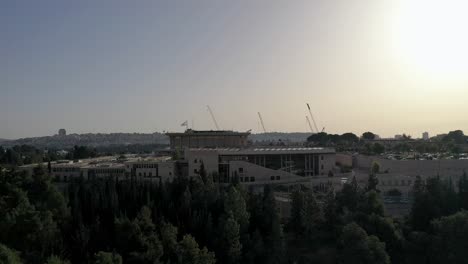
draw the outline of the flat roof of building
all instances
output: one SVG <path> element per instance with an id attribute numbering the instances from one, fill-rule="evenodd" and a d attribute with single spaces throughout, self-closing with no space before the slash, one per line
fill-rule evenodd
<path id="1" fill-rule="evenodd" d="M 121 163 L 102 163 L 100 164 L 86 164 L 86 165 L 81 167 L 81 168 L 86 169 L 96 169 L 107 168 L 111 169 L 118 168 L 125 168 L 125 164 Z"/>
<path id="2" fill-rule="evenodd" d="M 171 136 L 246 136 L 250 135 L 250 132 L 240 132 L 229 130 L 193 130 L 189 129 L 184 132 L 170 132 L 166 133 L 166 135 Z"/>
<path id="3" fill-rule="evenodd" d="M 93 158 L 77 160 L 78 161 L 68 160 L 63 160 L 51 162 L 51 166 L 54 168 L 118 168 L 123 167 L 127 164 L 142 163 L 156 163 L 170 161 L 171 157 L 167 156 L 157 157 L 141 157 L 134 155 L 128 155 L 124 159 L 120 160 L 115 156 L 109 156 Z M 35 164 L 31 164 L 20 166 L 20 168 L 31 168 L 36 167 L 41 164 L 37 163 Z M 47 167 L 47 163 L 42 163 L 42 166 Z"/>
<path id="4" fill-rule="evenodd" d="M 316 154 L 332 154 L 336 153 L 334 149 L 330 148 L 310 147 L 257 147 L 253 148 L 215 148 L 211 149 L 207 148 L 194 148 L 189 151 L 215 151 L 219 153 L 219 155 L 261 155 L 292 154 L 307 154 L 311 153 Z"/>

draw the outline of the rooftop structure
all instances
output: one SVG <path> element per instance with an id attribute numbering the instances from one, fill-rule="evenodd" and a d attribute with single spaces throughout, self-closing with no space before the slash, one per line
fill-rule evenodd
<path id="1" fill-rule="evenodd" d="M 247 147 L 247 138 L 250 134 L 250 132 L 239 132 L 223 130 L 214 130 L 200 131 L 189 129 L 182 133 L 167 133 L 170 139 L 170 143 L 171 149 L 199 148 L 206 148 Z"/>

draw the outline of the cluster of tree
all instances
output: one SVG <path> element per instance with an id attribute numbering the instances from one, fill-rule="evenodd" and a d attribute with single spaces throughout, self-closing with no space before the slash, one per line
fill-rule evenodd
<path id="1" fill-rule="evenodd" d="M 339 151 L 356 151 L 366 155 L 379 155 L 386 152 L 401 153 L 413 152 L 420 153 L 450 153 L 456 156 L 462 153 L 462 145 L 468 143 L 468 137 L 460 130 L 450 132 L 446 135 L 439 138 L 434 138 L 430 141 L 424 141 L 412 140 L 410 135 L 402 134 L 402 141 L 372 142 L 376 139 L 377 135 L 371 132 L 366 132 L 362 134 L 360 138 L 354 134 L 350 133 L 346 133 L 342 135 L 332 134 L 328 134 L 323 132 L 311 135 L 307 138 L 308 143 L 319 146 L 330 147 L 334 147 Z"/>
<path id="2" fill-rule="evenodd" d="M 362 149 L 361 147 L 361 153 L 368 155 L 379 155 L 385 152 L 386 150 L 386 149 L 385 145 L 375 142 L 377 143 L 365 143 L 363 147 Z"/>
<path id="3" fill-rule="evenodd" d="M 30 164 L 40 163 L 62 159 L 70 159 L 68 160 L 91 158 L 105 155 L 109 156 L 114 155 L 118 155 L 130 153 L 137 154 L 148 154 L 157 151 L 164 151 L 165 145 L 155 144 L 142 145 L 140 144 L 134 144 L 130 145 L 118 145 L 102 146 L 94 148 L 87 146 L 81 146 L 75 145 L 72 149 L 67 149 L 62 153 L 56 149 L 41 149 L 28 145 L 18 145 L 8 148 L 0 147 L 0 164 L 14 166 L 18 166 Z"/>
<path id="4" fill-rule="evenodd" d="M 254 144 L 267 144 L 275 142 L 281 142 L 298 143 L 302 143 L 307 140 L 307 138 L 310 134 L 311 133 L 301 132 L 292 132 L 288 133 L 280 132 L 268 132 L 266 133 L 262 133 L 252 134 L 249 136 L 249 140 Z"/>
<path id="5" fill-rule="evenodd" d="M 325 194 L 320 195 L 311 190 L 297 189 L 292 195 L 292 206 L 291 217 L 286 230 L 295 237 L 294 248 L 300 251 L 295 253 L 301 255 L 300 263 L 390 263 L 390 259 L 395 263 L 402 263 L 401 252 L 402 235 L 395 222 L 390 218 L 385 216 L 382 202 L 375 188 L 376 184 L 370 179 L 367 188 L 359 188 L 355 179 L 350 183 L 345 185 L 341 192 L 336 193 L 331 189 Z M 308 252 L 308 254 L 300 254 L 300 252 Z"/>
<path id="6" fill-rule="evenodd" d="M 342 144 L 347 145 L 351 145 L 355 144 L 359 142 L 359 137 L 352 133 L 345 133 L 341 135 L 335 134 L 328 134 L 324 132 L 320 132 L 312 135 L 307 138 L 308 143 L 312 143 L 321 146 L 335 145 Z"/>
<path id="7" fill-rule="evenodd" d="M 468 141 L 468 136 L 465 136 L 463 131 L 461 130 L 454 130 L 456 131 L 451 131 L 441 139 L 444 142 L 449 142 L 457 144 L 466 144 Z"/>
<path id="8" fill-rule="evenodd" d="M 273 192 L 268 188 L 262 194 L 249 194 L 236 185 L 224 188 L 214 184 L 211 177 L 204 176 L 198 180 L 178 179 L 170 183 L 157 183 L 141 181 L 116 181 L 109 179 L 90 181 L 79 180 L 70 184 L 62 195 L 52 183 L 44 168 L 36 168 L 31 178 L 20 172 L 1 170 L 0 181 L 0 244 L 0 254 L 29 263 L 133 263 L 249 263 L 278 263 L 284 260 L 284 246 L 281 225 L 276 210 Z"/>
<path id="9" fill-rule="evenodd" d="M 76 145 L 82 145 L 95 147 L 117 145 L 140 144 L 140 145 L 153 144 L 157 143 L 158 144 L 169 145 L 169 138 L 163 133 L 154 132 L 156 133 L 111 133 L 107 134 L 103 133 L 70 134 L 65 136 L 53 136 L 37 137 L 17 139 L 17 140 L 2 141 L 2 145 L 9 147 L 16 145 L 30 145 L 38 148 L 69 149 Z"/>
<path id="10" fill-rule="evenodd" d="M 28 145 L 20 145 L 5 149 L 5 148 L 0 145 L 0 164 L 12 166 L 18 166 L 30 164 L 35 164 L 47 162 L 65 158 L 66 159 L 80 159 L 96 157 L 98 154 L 97 150 L 84 146 L 76 146 L 72 149 L 64 156 L 59 156 L 56 150 L 51 149 L 45 150 L 39 149 L 35 147 Z"/>
<path id="11" fill-rule="evenodd" d="M 367 140 L 375 140 L 377 137 L 377 135 L 373 133 L 368 131 L 369 132 L 364 132 L 362 135 L 362 139 Z"/>
<path id="12" fill-rule="evenodd" d="M 13 166 L 18 166 L 28 164 L 37 163 L 41 163 L 47 161 L 55 160 L 57 157 L 54 151 L 45 152 L 32 146 L 26 145 L 18 145 L 10 148 L 5 148 L 0 145 L 0 164 L 7 164 Z"/>
<path id="13" fill-rule="evenodd" d="M 385 146 L 380 143 L 375 143 L 369 142 L 377 137 L 373 132 L 364 132 L 360 139 L 356 134 L 350 133 L 345 133 L 341 135 L 335 134 L 328 134 L 324 132 L 314 134 L 308 137 L 307 141 L 311 144 L 324 147 L 335 147 L 339 151 L 358 151 L 364 154 L 372 155 L 377 154 L 382 154 L 385 150 Z"/>
<path id="14" fill-rule="evenodd" d="M 73 149 L 66 154 L 65 159 L 73 160 L 80 159 L 93 158 L 98 156 L 98 153 L 96 149 L 85 146 L 74 146 Z"/>
<path id="15" fill-rule="evenodd" d="M 370 176 L 366 188 L 359 188 L 355 180 L 345 185 L 341 192 L 335 194 L 331 191 L 323 195 L 317 194 L 310 190 L 299 190 L 293 193 L 291 218 L 286 230 L 286 234 L 294 233 L 296 240 L 293 244 L 297 251 L 296 255 L 301 256 L 301 251 L 310 253 L 302 255 L 301 263 L 465 263 L 468 256 L 466 249 L 468 245 L 468 210 L 468 178 L 465 173 L 456 184 L 450 180 L 444 181 L 439 178 L 430 178 L 424 181 L 419 177 L 413 189 L 414 200 L 410 215 L 404 220 L 393 219 L 384 215 L 384 211 L 379 192 L 376 188 L 378 181 L 374 170 Z M 458 193 L 453 187 L 458 186 Z"/>
<path id="16" fill-rule="evenodd" d="M 212 176 L 206 175 L 204 168 L 200 168 L 200 178 L 192 179 L 178 178 L 171 182 L 160 183 L 146 181 L 103 179 L 92 181 L 78 180 L 69 184 L 63 192 L 59 192 L 44 169 L 38 166 L 31 177 L 19 172 L 0 169 L 0 260 L 6 263 L 191 263 L 201 264 L 222 263 L 456 263 L 463 263 L 468 256 L 465 249 L 468 245 L 468 213 L 462 210 L 468 208 L 468 178 L 464 175 L 458 183 L 459 191 L 455 191 L 451 183 L 438 179 L 418 180 L 415 185 L 413 210 L 407 221 L 399 221 L 385 216 L 383 204 L 376 188 L 378 181 L 374 169 L 365 188 L 360 188 L 354 179 L 336 194 L 331 187 L 325 192 L 318 192 L 298 185 L 291 195 L 291 214 L 288 221 L 281 221 L 277 211 L 275 196 L 271 187 L 266 186 L 263 192 L 249 192 L 238 185 L 222 186 L 215 184 Z"/>

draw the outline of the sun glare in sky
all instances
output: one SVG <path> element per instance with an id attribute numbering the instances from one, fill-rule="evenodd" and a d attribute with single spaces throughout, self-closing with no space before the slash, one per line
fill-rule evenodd
<path id="1" fill-rule="evenodd" d="M 396 17 L 395 30 L 396 35 L 395 40 L 400 53 L 410 68 L 414 67 L 418 70 L 430 76 L 430 78 L 455 79 L 467 78 L 468 66 L 468 1 L 460 0 L 448 0 L 444 1 L 430 0 L 411 0 L 409 1 L 401 1 L 399 11 Z"/>
<path id="2" fill-rule="evenodd" d="M 216 129 L 205 107 L 211 105 L 222 129 L 263 131 L 259 123 L 257 112 L 261 113 L 269 131 L 311 131 L 305 119 L 307 112 L 306 103 L 310 103 L 320 130 L 325 126 L 328 133 L 363 132 L 370 130 L 384 137 L 405 133 L 415 136 L 427 131 L 434 135 L 457 129 L 468 130 L 466 119 L 468 90 L 468 0 L 339 0 L 253 1 L 142 1 L 137 4 L 130 1 L 97 1 L 92 4 L 79 2 L 71 5 L 63 1 L 0 1 L 0 44 L 0 138 L 14 138 L 53 134 L 60 127 L 78 133 L 182 131 L 181 122 L 194 120 L 196 129 Z M 150 113 L 149 117 L 142 118 L 142 113 Z"/>

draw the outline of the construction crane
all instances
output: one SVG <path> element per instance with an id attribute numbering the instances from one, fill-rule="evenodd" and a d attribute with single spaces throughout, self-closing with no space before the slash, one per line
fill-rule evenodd
<path id="1" fill-rule="evenodd" d="M 207 108 L 209 112 L 214 123 L 217 130 L 221 130 L 220 129 L 213 113 L 209 105 L 207 105 Z"/>
<path id="2" fill-rule="evenodd" d="M 258 112 L 258 116 L 262 127 L 264 132 L 265 134 L 266 132 L 266 131 L 263 119 L 260 113 L 261 112 Z"/>
<path id="3" fill-rule="evenodd" d="M 309 113 L 314 125 L 315 130 L 318 134 L 319 131 L 317 126 L 315 120 L 311 111 L 311 109 L 308 103 L 307 102 L 307 106 Z"/>
<path id="4" fill-rule="evenodd" d="M 310 129 L 311 132 L 314 133 L 314 131 L 311 124 L 310 120 L 306 114 L 306 120 Z"/>

